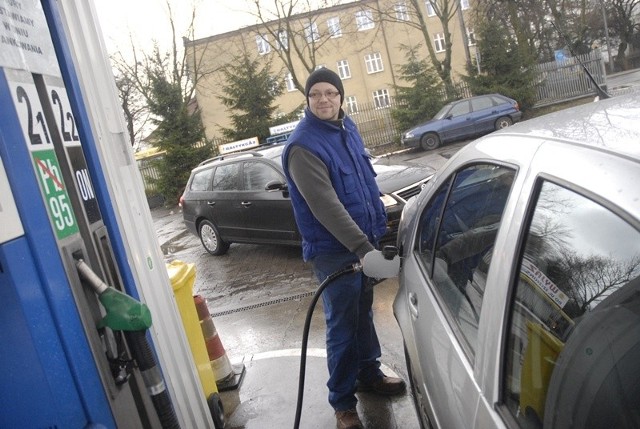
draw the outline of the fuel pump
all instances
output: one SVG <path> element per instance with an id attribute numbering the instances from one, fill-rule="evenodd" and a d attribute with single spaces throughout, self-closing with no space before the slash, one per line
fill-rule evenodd
<path id="1" fill-rule="evenodd" d="M 153 294 L 171 303 L 171 288 L 162 259 L 157 242 L 150 232 L 139 235 L 147 240 L 146 244 L 130 236 L 124 223 L 131 214 L 121 211 L 121 201 L 129 198 L 140 214 L 140 188 L 132 188 L 133 178 L 125 188 L 108 172 L 115 169 L 126 181 L 134 165 L 131 153 L 119 153 L 119 163 L 106 156 L 101 144 L 114 146 L 113 136 L 105 130 L 123 128 L 122 119 L 101 120 L 119 109 L 113 80 L 91 3 L 80 0 L 0 0 L 0 223 L 0 298 L 4 304 L 0 317 L 0 358 L 7 369 L 0 374 L 0 401 L 3 405 L 0 427 L 213 427 L 187 344 L 174 305 L 150 301 L 150 315 L 157 311 L 162 329 L 151 329 L 151 316 L 145 330 L 109 323 L 113 300 L 130 304 Z M 110 306 L 106 304 L 104 292 L 95 289 L 95 278 L 109 285 Z M 172 341 L 183 347 L 168 354 L 166 345 Z M 80 63 L 80 58 L 90 51 L 94 61 Z M 95 87 L 108 96 L 96 101 Z"/>

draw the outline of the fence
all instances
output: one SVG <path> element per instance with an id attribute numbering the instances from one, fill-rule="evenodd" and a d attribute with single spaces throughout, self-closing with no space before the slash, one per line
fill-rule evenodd
<path id="1" fill-rule="evenodd" d="M 594 78 L 597 83 L 602 86 L 606 83 L 604 64 L 599 49 L 588 54 L 580 55 L 576 57 L 569 57 L 561 61 L 555 61 L 536 65 L 539 82 L 536 87 L 537 99 L 534 106 L 539 107 L 596 93 L 596 89 L 581 65 L 581 62 Z"/>
<path id="2" fill-rule="evenodd" d="M 158 194 L 158 190 L 155 181 L 159 179 L 159 173 L 156 167 L 156 165 L 163 155 L 163 153 L 157 154 L 137 160 L 138 167 L 142 177 L 146 195 L 151 196 Z"/>
<path id="3" fill-rule="evenodd" d="M 536 86 L 536 100 L 533 107 L 540 107 L 585 96 L 596 93 L 596 89 L 582 67 L 581 62 L 587 68 L 598 84 L 602 86 L 606 83 L 604 64 L 600 52 L 596 50 L 588 54 L 566 58 L 565 60 L 539 64 L 536 67 L 539 80 Z M 369 103 L 358 105 L 358 110 L 350 114 L 351 118 L 356 122 L 367 147 L 374 148 L 391 144 L 398 141 L 400 134 L 403 130 L 398 130 L 396 125 L 391 116 L 391 111 L 399 105 L 391 96 L 386 107 L 379 107 L 374 103 Z M 457 98 L 465 98 L 473 95 L 466 83 L 457 83 L 454 88 Z M 447 98 L 444 89 L 441 94 L 443 102 Z"/>
<path id="4" fill-rule="evenodd" d="M 391 116 L 391 112 L 397 105 L 396 101 L 392 98 L 388 98 L 386 106 L 380 107 L 373 103 L 366 103 L 358 105 L 357 111 L 351 112 L 349 116 L 356 124 L 367 147 L 373 148 L 390 144 L 399 139 L 399 133 L 404 130 L 398 130 L 394 120 Z"/>

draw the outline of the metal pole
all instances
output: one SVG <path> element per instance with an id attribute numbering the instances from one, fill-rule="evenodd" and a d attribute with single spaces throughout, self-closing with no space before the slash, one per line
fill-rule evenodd
<path id="1" fill-rule="evenodd" d="M 457 0 L 457 13 L 459 21 L 459 24 L 461 28 L 461 34 L 464 47 L 465 59 L 467 67 L 471 67 L 471 59 L 467 31 L 460 0 Z"/>
<path id="2" fill-rule="evenodd" d="M 605 32 L 605 38 L 607 46 L 609 70 L 612 74 L 614 70 L 613 65 L 613 58 L 611 54 L 608 26 L 607 20 L 606 13 L 603 0 L 600 0 L 600 4 L 603 17 Z"/>

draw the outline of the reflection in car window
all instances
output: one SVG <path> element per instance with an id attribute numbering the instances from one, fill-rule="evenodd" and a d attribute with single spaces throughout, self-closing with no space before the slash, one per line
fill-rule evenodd
<path id="1" fill-rule="evenodd" d="M 493 103 L 490 97 L 479 97 L 471 99 L 472 109 L 473 111 L 477 111 L 488 108 L 493 107 Z"/>
<path id="2" fill-rule="evenodd" d="M 464 101 L 454 105 L 449 113 L 454 117 L 457 117 L 462 115 L 467 114 L 470 112 L 469 102 L 468 101 Z"/>
<path id="3" fill-rule="evenodd" d="M 523 428 L 614 427 L 640 427 L 639 399 L 640 313 L 640 233 L 615 214 L 600 205 L 565 188 L 545 181 L 541 187 L 527 235 L 510 313 L 510 323 L 503 388 L 504 403 Z"/>
<path id="4" fill-rule="evenodd" d="M 240 163 L 230 163 L 232 164 L 221 165 L 217 167 L 214 175 L 213 184 L 213 189 L 216 191 L 227 191 L 238 190 L 238 179 Z"/>
<path id="5" fill-rule="evenodd" d="M 213 168 L 208 168 L 208 169 L 195 173 L 192 181 L 190 187 L 190 191 L 205 191 L 209 190 L 209 187 L 211 183 L 211 180 L 214 170 Z"/>
<path id="6" fill-rule="evenodd" d="M 264 191 L 267 183 L 274 180 L 283 181 L 282 176 L 272 167 L 266 164 L 258 162 L 244 162 L 244 186 L 245 190 L 259 190 Z"/>
<path id="7" fill-rule="evenodd" d="M 477 339 L 477 331 L 487 274 L 494 242 L 515 174 L 513 170 L 501 166 L 484 164 L 465 168 L 457 173 L 445 204 L 445 196 L 449 187 L 448 183 L 441 187 L 422 214 L 418 244 L 418 256 L 425 264 L 435 287 L 435 291 L 446 305 L 455 323 L 457 324 L 470 353 L 474 355 Z"/>

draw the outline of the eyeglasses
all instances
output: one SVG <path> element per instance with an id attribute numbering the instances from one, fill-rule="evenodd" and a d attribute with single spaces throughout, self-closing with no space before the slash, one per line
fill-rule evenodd
<path id="1" fill-rule="evenodd" d="M 333 99 L 337 97 L 340 93 L 339 91 L 325 91 L 324 93 L 318 92 L 313 92 L 309 94 L 309 98 L 316 100 L 320 100 L 323 96 L 327 98 L 328 99 Z"/>

